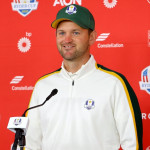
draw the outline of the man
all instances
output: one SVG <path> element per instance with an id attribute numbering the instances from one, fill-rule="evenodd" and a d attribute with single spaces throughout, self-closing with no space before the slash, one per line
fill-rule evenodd
<path id="1" fill-rule="evenodd" d="M 87 8 L 77 5 L 70 5 L 60 10 L 57 15 L 56 20 L 52 22 L 52 27 L 56 29 L 56 40 L 58 49 L 63 59 L 62 67 L 56 71 L 40 78 L 35 87 L 29 107 L 41 104 L 53 89 L 58 89 L 58 93 L 43 106 L 39 108 L 29 111 L 28 115 L 30 120 L 28 131 L 26 137 L 27 144 L 25 149 L 34 150 L 117 150 L 121 147 L 125 150 L 142 150 L 142 124 L 140 108 L 135 94 L 131 87 L 123 75 L 110 70 L 96 63 L 95 59 L 90 53 L 90 46 L 96 41 L 96 35 L 94 18 Z"/>

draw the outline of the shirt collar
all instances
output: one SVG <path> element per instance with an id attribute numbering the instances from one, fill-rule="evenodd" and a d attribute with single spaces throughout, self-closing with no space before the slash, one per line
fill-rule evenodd
<path id="1" fill-rule="evenodd" d="M 67 71 L 64 67 L 64 63 L 62 61 L 62 72 L 65 77 L 70 78 L 73 80 L 74 80 L 87 75 L 95 69 L 96 69 L 95 66 L 96 61 L 95 60 L 92 54 L 91 56 L 87 63 L 83 65 L 82 66 L 77 72 L 73 73 Z"/>

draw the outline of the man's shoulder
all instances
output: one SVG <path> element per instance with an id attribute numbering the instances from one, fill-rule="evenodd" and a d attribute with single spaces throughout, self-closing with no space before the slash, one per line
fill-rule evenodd
<path id="1" fill-rule="evenodd" d="M 60 74 L 61 68 L 60 68 L 56 70 L 46 74 L 42 76 L 38 79 L 37 83 L 42 82 L 48 80 L 52 77 L 56 77 L 54 76 L 57 75 L 59 72 Z"/>
<path id="2" fill-rule="evenodd" d="M 98 64 L 97 63 L 96 68 L 108 76 L 113 77 L 111 78 L 119 79 L 121 82 L 121 80 L 125 82 L 127 82 L 127 81 L 126 77 L 122 74 L 116 71 L 110 69 L 102 65 Z"/>

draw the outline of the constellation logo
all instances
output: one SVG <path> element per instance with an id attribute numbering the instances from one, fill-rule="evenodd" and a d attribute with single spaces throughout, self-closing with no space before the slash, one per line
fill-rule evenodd
<path id="1" fill-rule="evenodd" d="M 150 47 L 150 30 L 148 30 L 148 47 Z"/>
<path id="2" fill-rule="evenodd" d="M 105 7 L 110 8 L 110 9 L 115 7 L 117 3 L 117 0 L 111 0 L 111 2 L 108 1 L 110 0 L 104 0 L 103 2 L 105 6 Z"/>
<path id="3" fill-rule="evenodd" d="M 111 34 L 109 33 L 104 33 L 100 34 L 100 36 L 97 36 L 99 37 L 95 40 L 98 41 L 103 41 L 107 39 L 105 38 L 109 38 L 107 37 Z"/>
<path id="4" fill-rule="evenodd" d="M 35 89 L 34 88 L 33 86 L 26 86 L 28 85 L 22 86 L 16 86 L 12 85 L 11 90 L 14 91 L 27 91 Z M 23 80 L 24 76 L 16 76 L 11 80 L 10 84 L 16 84 L 14 85 L 18 84 Z"/>
<path id="5" fill-rule="evenodd" d="M 124 44 L 117 43 L 105 44 L 98 43 L 97 46 L 99 48 L 119 48 L 124 47 Z M 101 42 L 105 41 L 110 35 L 110 33 L 104 33 L 100 34 L 97 38 L 96 41 Z"/>
<path id="6" fill-rule="evenodd" d="M 21 82 L 21 80 L 25 77 L 23 76 L 16 76 L 11 80 L 10 84 L 19 84 L 17 83 Z"/>
<path id="7" fill-rule="evenodd" d="M 82 5 L 82 0 L 69 0 L 71 1 L 65 0 L 55 0 L 53 6 L 59 5 L 64 6 L 65 4 L 65 6 L 69 5 L 74 4 Z M 67 1 L 67 2 L 66 3 L 66 1 Z"/>
<path id="8" fill-rule="evenodd" d="M 32 33 L 30 33 L 26 32 L 26 35 L 27 37 L 24 37 L 19 40 L 17 46 L 19 50 L 23 53 L 25 53 L 29 51 L 31 47 L 31 43 L 29 39 L 30 38 L 26 38 L 29 37 L 33 36 L 32 35 Z"/>
<path id="9" fill-rule="evenodd" d="M 25 17 L 30 14 L 32 10 L 36 10 L 38 6 L 38 2 L 35 1 L 37 0 L 15 0 L 11 3 L 12 5 L 12 9 L 13 11 L 17 11 L 18 13 L 24 17 Z"/>
<path id="10" fill-rule="evenodd" d="M 142 81 L 139 82 L 140 86 L 141 91 L 142 90 L 145 90 L 149 95 L 150 93 L 150 66 L 146 67 L 143 71 L 142 69 L 141 78 Z"/>

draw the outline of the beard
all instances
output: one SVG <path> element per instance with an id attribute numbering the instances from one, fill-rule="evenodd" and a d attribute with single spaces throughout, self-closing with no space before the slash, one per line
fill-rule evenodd
<path id="1" fill-rule="evenodd" d="M 87 44 L 82 45 L 82 46 L 77 48 L 75 44 L 74 43 L 72 49 L 67 49 L 62 45 L 58 45 L 57 43 L 57 47 L 60 54 L 63 58 L 64 59 L 69 61 L 78 60 L 76 59 L 80 58 L 86 54 L 89 50 L 89 45 Z"/>

